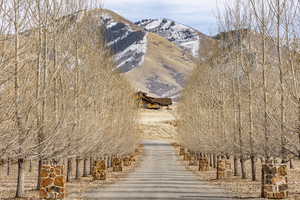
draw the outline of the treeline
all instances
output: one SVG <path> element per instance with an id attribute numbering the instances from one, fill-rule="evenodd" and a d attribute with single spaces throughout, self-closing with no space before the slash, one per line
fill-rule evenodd
<path id="1" fill-rule="evenodd" d="M 234 176 L 241 172 L 242 178 L 247 178 L 245 162 L 250 159 L 252 164 L 251 175 L 252 181 L 257 179 L 255 166 L 258 158 L 264 162 L 279 159 L 284 163 L 289 163 L 293 169 L 293 158 L 300 158 L 300 87 L 299 83 L 300 77 L 300 39 L 300 2 L 296 0 L 236 0 L 227 2 L 224 10 L 220 10 L 218 19 L 220 34 L 215 37 L 219 42 L 219 48 L 213 50 L 213 56 L 200 64 L 195 70 L 183 95 L 183 101 L 179 107 L 179 135 L 181 143 L 192 151 L 199 152 L 218 158 L 234 157 Z"/>
<path id="2" fill-rule="evenodd" d="M 38 160 L 38 170 L 45 163 L 58 164 L 68 159 L 68 165 L 72 165 L 72 161 L 76 159 L 76 179 L 80 176 L 79 165 L 83 159 L 85 169 L 89 159 L 96 159 L 103 156 L 124 155 L 134 152 L 138 139 L 136 132 L 136 120 L 137 112 L 131 96 L 133 92 L 127 81 L 119 74 L 114 72 L 115 65 L 111 54 L 104 44 L 103 31 L 101 24 L 101 5 L 99 1 L 73 0 L 68 1 L 54 0 L 0 0 L 0 7 L 0 138 L 0 159 L 9 165 L 16 160 L 18 164 L 18 181 L 16 197 L 24 197 L 24 170 L 25 162 L 32 160 Z M 37 178 L 37 190 L 40 186 L 40 178 Z M 98 9 L 91 12 L 87 11 L 90 9 Z"/>

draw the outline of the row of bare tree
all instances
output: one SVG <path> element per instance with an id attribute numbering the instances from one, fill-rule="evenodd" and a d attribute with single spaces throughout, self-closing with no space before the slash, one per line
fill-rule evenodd
<path id="1" fill-rule="evenodd" d="M 235 0 L 226 2 L 225 10 L 220 10 L 218 19 L 220 32 L 216 37 L 220 48 L 211 49 L 213 55 L 204 62 L 200 62 L 198 67 L 194 72 L 183 96 L 183 101 L 179 107 L 180 124 L 179 122 L 180 141 L 187 147 L 196 152 L 202 152 L 221 157 L 234 157 L 234 174 L 238 175 L 240 171 L 243 179 L 247 176 L 245 162 L 251 159 L 251 168 L 252 180 L 257 180 L 255 167 L 258 157 L 263 161 L 269 161 L 280 158 L 283 163 L 290 163 L 293 168 L 292 158 L 300 157 L 300 57 L 300 0 Z M 240 161 L 241 170 L 237 168 Z"/>
<path id="2" fill-rule="evenodd" d="M 74 157 L 78 168 L 81 159 L 96 158 L 100 156 L 128 154 L 133 152 L 138 141 L 135 124 L 137 112 L 130 95 L 134 92 L 121 75 L 113 72 L 114 66 L 113 57 L 104 44 L 103 31 L 101 24 L 101 2 L 92 0 L 0 0 L 0 130 L 0 159 L 7 161 L 18 161 L 18 181 L 16 197 L 22 197 L 24 193 L 24 164 L 26 160 L 38 160 L 39 170 L 44 163 L 52 162 L 57 163 L 68 157 L 70 166 Z M 40 177 L 37 181 L 37 190 L 40 186 Z"/>

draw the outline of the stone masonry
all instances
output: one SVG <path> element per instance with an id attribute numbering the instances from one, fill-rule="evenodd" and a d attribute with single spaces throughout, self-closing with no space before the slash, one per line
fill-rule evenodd
<path id="1" fill-rule="evenodd" d="M 279 164 L 275 164 L 267 163 L 269 164 L 264 164 L 262 167 L 262 197 L 270 199 L 283 199 L 288 198 L 288 186 L 287 169 L 287 165 L 283 164 L 277 165 Z"/>
<path id="2" fill-rule="evenodd" d="M 200 157 L 199 162 L 199 171 L 208 171 L 209 169 L 209 163 L 207 158 L 205 157 Z"/>
<path id="3" fill-rule="evenodd" d="M 222 179 L 226 178 L 226 161 L 222 159 L 221 159 L 217 161 L 217 179 Z"/>
<path id="4" fill-rule="evenodd" d="M 127 167 L 131 166 L 131 160 L 130 156 L 127 156 L 123 158 L 123 164 L 126 168 Z"/>
<path id="5" fill-rule="evenodd" d="M 94 180 L 106 180 L 106 162 L 105 160 L 101 160 L 99 161 L 95 161 L 95 165 L 93 169 L 93 176 Z"/>
<path id="6" fill-rule="evenodd" d="M 185 154 L 185 149 L 182 147 L 180 147 L 179 155 L 182 156 Z"/>
<path id="7" fill-rule="evenodd" d="M 122 160 L 119 158 L 113 158 L 113 164 L 112 162 L 113 166 L 113 172 L 122 172 Z"/>
<path id="8" fill-rule="evenodd" d="M 191 156 L 189 152 L 185 152 L 187 153 L 184 153 L 183 158 L 184 161 L 190 161 L 191 160 Z"/>
<path id="9" fill-rule="evenodd" d="M 197 158 L 196 155 L 192 155 L 189 161 L 189 166 L 197 166 L 198 164 Z"/>
<path id="10" fill-rule="evenodd" d="M 64 199 L 65 195 L 65 177 L 63 174 L 64 170 L 63 166 L 59 166 L 44 165 L 41 169 L 41 183 L 40 194 L 39 192 L 40 199 Z"/>

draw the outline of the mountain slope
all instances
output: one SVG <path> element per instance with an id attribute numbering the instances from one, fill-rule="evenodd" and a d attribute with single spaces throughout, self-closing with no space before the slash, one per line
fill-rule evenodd
<path id="1" fill-rule="evenodd" d="M 193 29 L 169 20 L 163 25 L 159 25 L 159 29 L 155 29 L 154 26 L 150 26 L 150 20 L 147 26 L 145 20 L 143 24 L 139 23 L 133 23 L 119 15 L 109 10 L 94 10 L 92 16 L 99 18 L 104 25 L 106 42 L 107 46 L 111 48 L 115 58 L 117 69 L 130 81 L 136 90 L 141 90 L 154 96 L 163 97 L 169 97 L 176 98 L 180 96 L 180 92 L 184 88 L 186 80 L 196 66 L 196 55 L 202 59 L 210 52 L 206 47 L 211 47 L 215 40 Z M 165 28 L 163 27 L 167 24 L 173 28 Z M 164 34 L 163 32 L 164 28 L 168 32 Z M 155 24 L 152 20 L 151 24 Z M 149 28 L 143 27 L 144 25 Z"/>
<path id="2" fill-rule="evenodd" d="M 117 21 L 113 18 L 113 14 L 104 13 L 102 17 L 103 22 L 105 26 L 106 38 L 107 45 L 110 47 L 115 55 L 117 67 L 121 72 L 129 72 L 134 68 L 140 65 L 144 62 L 144 57 L 146 53 L 147 47 L 147 33 L 141 30 L 136 30 L 131 27 L 129 23 L 125 23 L 121 21 Z"/>
<path id="3" fill-rule="evenodd" d="M 156 33 L 172 42 L 176 44 L 184 50 L 190 53 L 195 57 L 199 56 L 199 52 L 201 44 L 201 41 L 209 39 L 209 37 L 192 28 L 169 19 L 163 18 L 165 19 L 144 19 L 135 23 L 135 24 L 140 26 L 144 28 L 145 31 Z"/>

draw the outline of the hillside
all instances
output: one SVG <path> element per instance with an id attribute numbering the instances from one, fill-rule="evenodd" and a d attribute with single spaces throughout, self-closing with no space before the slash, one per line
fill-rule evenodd
<path id="1" fill-rule="evenodd" d="M 180 47 L 185 51 L 190 53 L 195 57 L 199 56 L 199 52 L 201 44 L 201 41 L 209 39 L 209 37 L 192 28 L 176 22 L 172 20 L 164 18 L 165 19 L 146 19 L 136 22 L 135 24 L 140 26 L 144 28 L 146 31 L 155 33 L 163 37 L 176 44 Z"/>
<path id="2" fill-rule="evenodd" d="M 119 15 L 109 10 L 104 10 L 102 14 L 102 19 L 105 25 L 106 38 L 108 46 L 110 47 L 115 55 L 117 65 L 120 72 L 124 74 L 137 90 L 141 90 L 155 96 L 176 98 L 180 96 L 180 91 L 184 88 L 187 78 L 196 66 L 197 56 L 203 59 L 207 55 L 206 46 L 212 46 L 215 40 L 195 30 L 172 21 L 166 22 L 171 25 L 175 24 L 168 30 L 161 25 L 157 28 L 154 21 L 148 21 L 142 20 L 143 23 L 133 23 L 125 19 Z M 165 34 L 162 30 L 166 30 Z M 155 24 L 152 26 L 149 24 Z"/>

